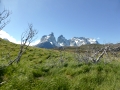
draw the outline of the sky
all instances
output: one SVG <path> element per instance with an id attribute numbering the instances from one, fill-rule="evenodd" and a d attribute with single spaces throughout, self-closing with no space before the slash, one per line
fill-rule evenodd
<path id="1" fill-rule="evenodd" d="M 38 32 L 36 42 L 38 42 L 43 35 L 47 35 L 53 32 L 56 38 L 62 34 L 66 39 L 69 39 L 73 37 L 78 37 L 95 38 L 100 43 L 119 43 L 120 41 L 120 0 L 1 0 L 0 7 L 0 12 L 5 8 L 11 11 L 11 15 L 9 16 L 10 22 L 3 30 L 7 33 L 18 42 L 20 41 L 21 35 L 24 31 L 28 29 L 28 24 L 33 24 L 33 28 L 37 30 Z"/>

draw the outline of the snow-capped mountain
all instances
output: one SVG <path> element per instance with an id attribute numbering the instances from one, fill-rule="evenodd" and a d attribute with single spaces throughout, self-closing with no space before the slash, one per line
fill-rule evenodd
<path id="1" fill-rule="evenodd" d="M 50 48 L 59 47 L 58 42 L 57 44 L 56 40 L 54 36 L 54 33 L 50 33 L 52 34 L 42 36 L 41 40 L 40 41 L 37 45 L 34 46 L 38 47 L 45 48 Z"/>
<path id="2" fill-rule="evenodd" d="M 87 44 L 98 44 L 98 41 L 94 39 L 90 38 L 80 37 L 72 37 L 74 38 L 70 39 L 70 46 L 79 46 Z"/>
<path id="3" fill-rule="evenodd" d="M 58 45 L 54 36 L 54 33 L 52 33 L 48 35 L 44 35 L 41 39 L 41 43 L 48 42 L 49 42 L 53 45 L 58 46 Z"/>
<path id="4" fill-rule="evenodd" d="M 74 38 L 70 39 L 70 46 L 79 46 L 87 44 L 90 44 L 90 42 L 88 42 L 88 40 L 86 38 L 82 37 L 72 37 Z"/>
<path id="5" fill-rule="evenodd" d="M 87 44 L 98 44 L 98 41 L 94 39 L 90 38 L 80 37 L 74 37 L 68 40 L 62 35 L 59 36 L 57 40 L 57 42 L 54 36 L 54 33 L 50 33 L 52 34 L 42 36 L 41 40 L 40 41 L 36 46 L 35 44 L 36 47 L 47 48 L 51 48 L 65 46 L 79 46 Z"/>
<path id="6" fill-rule="evenodd" d="M 57 42 L 59 45 L 60 46 L 69 46 L 70 44 L 69 40 L 65 39 L 66 38 L 62 36 L 64 35 L 60 35 L 57 40 Z"/>

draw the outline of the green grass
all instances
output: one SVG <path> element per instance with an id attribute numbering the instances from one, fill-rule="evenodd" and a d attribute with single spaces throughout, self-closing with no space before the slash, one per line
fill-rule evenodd
<path id="1" fill-rule="evenodd" d="M 80 62 L 76 61 L 72 52 L 65 52 L 65 56 L 64 56 L 61 61 L 60 52 L 57 50 L 50 50 L 32 47 L 29 47 L 28 49 L 23 55 L 19 64 L 15 63 L 12 65 L 8 67 L 3 67 L 3 65 L 7 65 L 9 61 L 14 59 L 18 53 L 19 49 L 20 46 L 6 41 L 0 39 L 0 83 L 4 81 L 4 84 L 0 85 L 0 90 L 119 90 L 120 88 L 120 65 L 119 58 L 116 60 L 112 61 L 108 63 L 100 62 L 98 64 L 90 63 L 85 64 L 84 62 Z M 10 51 L 10 57 L 7 57 L 7 55 Z"/>

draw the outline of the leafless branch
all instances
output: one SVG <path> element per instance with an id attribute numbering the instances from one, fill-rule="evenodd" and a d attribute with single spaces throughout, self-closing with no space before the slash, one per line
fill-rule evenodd
<path id="1" fill-rule="evenodd" d="M 0 11 L 0 30 L 2 30 L 10 21 L 11 20 L 7 20 L 6 22 L 6 20 L 10 15 L 11 14 L 9 10 L 4 9 L 1 13 Z"/>
<path id="2" fill-rule="evenodd" d="M 23 33 L 22 33 L 21 37 L 21 41 L 20 50 L 17 56 L 13 61 L 9 62 L 8 66 L 9 65 L 13 64 L 13 62 L 18 62 L 16 63 L 20 62 L 20 60 L 22 56 L 22 54 L 26 51 L 28 47 L 34 39 L 34 38 L 37 33 L 37 32 L 34 28 L 33 30 L 33 25 L 31 24 L 27 25 L 29 26 L 29 29 Z"/>

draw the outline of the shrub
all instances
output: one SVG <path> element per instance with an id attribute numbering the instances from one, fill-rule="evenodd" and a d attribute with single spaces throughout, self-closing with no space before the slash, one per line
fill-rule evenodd
<path id="1" fill-rule="evenodd" d="M 103 67 L 99 65 L 98 67 L 97 65 L 97 71 L 100 72 L 103 70 Z"/>
<path id="2" fill-rule="evenodd" d="M 5 67 L 0 66 L 0 84 L 3 80 L 2 76 L 4 75 L 4 73 Z"/>
<path id="3" fill-rule="evenodd" d="M 31 73 L 33 73 L 33 77 L 35 77 L 35 78 L 43 76 L 45 74 L 41 71 L 39 70 L 35 70 Z"/>
<path id="4" fill-rule="evenodd" d="M 45 72 L 49 72 L 50 68 L 48 67 L 43 67 L 42 66 L 41 71 Z"/>
<path id="5" fill-rule="evenodd" d="M 91 67 L 87 65 L 85 65 L 81 68 L 83 69 L 83 73 L 86 73 L 90 71 Z"/>

